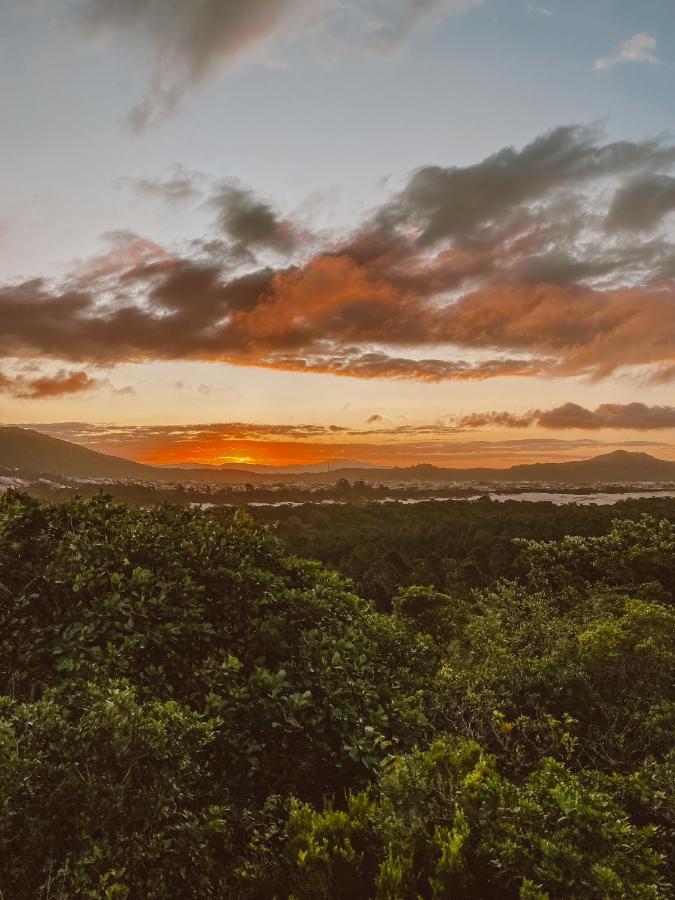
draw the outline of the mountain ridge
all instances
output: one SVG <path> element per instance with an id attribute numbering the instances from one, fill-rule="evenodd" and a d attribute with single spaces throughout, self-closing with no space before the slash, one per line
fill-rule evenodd
<path id="1" fill-rule="evenodd" d="M 157 481 L 180 482 L 195 481 L 240 484 L 245 482 L 268 484 L 291 478 L 294 483 L 309 485 L 333 483 L 343 478 L 368 482 L 433 483 L 491 481 L 557 481 L 596 482 L 675 481 L 675 461 L 662 460 L 647 453 L 620 449 L 586 459 L 557 462 L 525 463 L 503 468 L 478 467 L 454 468 L 423 464 L 407 467 L 388 467 L 338 468 L 328 471 L 304 471 L 286 472 L 276 470 L 263 472 L 232 467 L 157 467 L 105 454 L 59 438 L 55 438 L 33 429 L 24 429 L 14 426 L 0 426 L 0 467 L 16 474 L 55 475 L 77 478 L 126 479 L 151 482 Z"/>

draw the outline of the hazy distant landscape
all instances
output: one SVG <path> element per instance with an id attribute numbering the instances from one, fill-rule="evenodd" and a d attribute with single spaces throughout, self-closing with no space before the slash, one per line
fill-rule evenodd
<path id="1" fill-rule="evenodd" d="M 443 486 L 491 488 L 506 483 L 546 489 L 546 485 L 588 488 L 610 486 L 616 489 L 640 486 L 650 490 L 657 486 L 665 490 L 675 487 L 675 461 L 662 460 L 647 454 L 620 450 L 588 459 L 561 463 L 542 463 L 501 468 L 476 467 L 463 469 L 425 465 L 394 467 L 323 466 L 265 467 L 259 472 L 256 467 L 202 466 L 197 468 L 148 466 L 104 454 L 30 430 L 0 427 L 0 478 L 17 479 L 26 486 L 40 483 L 40 479 L 54 487 L 90 484 L 156 485 L 161 487 L 167 482 L 200 491 L 199 484 L 212 492 L 227 486 L 237 488 L 248 486 L 249 491 L 330 489 L 364 491 L 380 488 L 396 488 L 404 494 Z"/>

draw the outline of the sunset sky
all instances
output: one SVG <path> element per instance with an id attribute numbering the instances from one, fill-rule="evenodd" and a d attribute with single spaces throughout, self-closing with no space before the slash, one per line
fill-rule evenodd
<path id="1" fill-rule="evenodd" d="M 5 0 L 0 6 L 0 92 L 3 122 L 0 150 L 0 423 L 25 425 L 107 452 L 148 462 L 297 464 L 344 458 L 382 464 L 496 465 L 586 457 L 621 447 L 675 460 L 675 18 L 670 0 L 144 0 Z"/>

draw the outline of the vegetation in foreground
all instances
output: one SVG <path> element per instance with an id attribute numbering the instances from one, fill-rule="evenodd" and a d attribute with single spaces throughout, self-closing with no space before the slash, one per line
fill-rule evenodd
<path id="1" fill-rule="evenodd" d="M 462 582 L 460 567 L 442 587 L 401 579 L 380 612 L 337 573 L 289 554 L 272 531 L 241 514 L 220 521 L 204 513 L 168 507 L 151 510 L 130 509 L 103 498 L 48 506 L 10 492 L 0 499 L 0 892 L 4 898 L 388 898 L 668 898 L 675 879 L 675 753 L 675 532 L 668 518 L 618 519 L 602 534 L 510 542 L 481 584 Z"/>

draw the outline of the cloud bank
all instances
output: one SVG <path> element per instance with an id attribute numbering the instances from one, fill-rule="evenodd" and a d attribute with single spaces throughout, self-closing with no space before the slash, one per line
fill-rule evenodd
<path id="1" fill-rule="evenodd" d="M 209 200 L 216 215 L 213 232 L 179 252 L 132 234 L 114 234 L 110 250 L 80 267 L 58 285 L 39 279 L 0 286 L 0 354 L 22 358 L 44 357 L 66 363 L 109 365 L 146 360 L 205 360 L 247 366 L 355 377 L 438 381 L 541 376 L 602 378 L 624 370 L 658 382 L 675 376 L 675 249 L 664 229 L 671 209 L 675 145 L 660 139 L 637 142 L 605 142 L 596 129 L 567 125 L 539 137 L 521 149 L 505 148 L 473 165 L 458 167 L 427 166 L 412 174 L 405 186 L 344 237 L 310 241 L 289 218 L 236 181 L 219 184 Z"/>
<path id="2" fill-rule="evenodd" d="M 457 421 L 458 426 L 462 428 L 504 427 L 513 428 L 526 428 L 532 426 L 553 430 L 566 429 L 597 430 L 602 429 L 633 430 L 650 430 L 675 429 L 675 407 L 664 405 L 649 406 L 639 402 L 624 404 L 601 404 L 593 410 L 585 408 L 575 403 L 570 402 L 548 410 L 535 410 L 519 415 L 508 412 L 475 413 L 461 417 Z"/>

